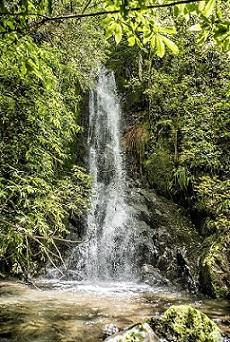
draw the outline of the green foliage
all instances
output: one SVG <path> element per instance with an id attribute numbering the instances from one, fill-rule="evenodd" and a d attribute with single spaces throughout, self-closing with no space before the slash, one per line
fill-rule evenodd
<path id="1" fill-rule="evenodd" d="M 192 42 L 191 46 L 184 51 L 184 57 L 163 63 L 161 67 L 152 69 L 152 84 L 146 92 L 150 99 L 150 115 L 151 127 L 154 127 L 154 135 L 157 139 L 155 144 L 159 145 L 161 141 L 168 142 L 168 153 L 174 156 L 174 170 L 171 180 L 170 192 L 179 200 L 190 206 L 194 204 L 200 211 L 205 212 L 211 218 L 206 221 L 209 233 L 219 226 L 220 230 L 228 229 L 229 225 L 226 213 L 221 207 L 226 207 L 229 161 L 226 151 L 228 144 L 228 100 L 227 92 L 229 87 L 228 66 L 222 56 L 215 51 L 207 49 L 195 54 L 189 50 L 193 51 Z M 216 199 L 212 204 L 212 197 Z"/>
<path id="2" fill-rule="evenodd" d="M 190 209 L 193 214 L 203 218 L 197 220 L 201 234 L 208 235 L 229 230 L 228 205 L 229 169 L 230 165 L 229 152 L 229 59 L 217 49 L 208 44 L 201 48 L 197 48 L 195 39 L 189 36 L 184 22 L 177 21 L 178 33 L 178 41 L 181 52 L 179 56 L 172 57 L 168 55 L 161 60 L 154 55 L 151 50 L 145 51 L 131 50 L 122 43 L 121 48 L 117 47 L 116 55 L 124 53 L 129 62 L 126 67 L 126 74 L 130 73 L 129 79 L 124 81 L 122 90 L 128 95 L 127 108 L 131 115 L 135 111 L 135 122 L 145 122 L 149 127 L 150 140 L 145 147 L 142 170 L 152 186 L 160 192 L 169 195 L 176 201 Z M 140 78 L 140 66 L 138 55 L 142 55 L 141 74 Z M 136 101 L 130 101 L 130 93 L 134 99 L 143 99 Z M 118 65 L 119 73 L 124 71 Z M 146 116 L 141 116 L 144 111 Z"/>
<path id="3" fill-rule="evenodd" d="M 53 264 L 57 259 L 62 260 L 57 244 L 60 239 L 65 238 L 68 231 L 68 220 L 71 215 L 81 216 L 88 206 L 88 200 L 90 192 L 90 179 L 85 170 L 77 165 L 76 155 L 78 151 L 77 135 L 83 131 L 79 124 L 80 102 L 82 93 L 92 85 L 91 70 L 95 68 L 104 57 L 102 37 L 102 33 L 97 26 L 97 22 L 93 20 L 79 24 L 77 33 L 72 22 L 64 23 L 57 26 L 52 24 L 44 29 L 32 34 L 21 34 L 27 24 L 27 20 L 23 16 L 18 17 L 10 16 L 8 20 L 21 29 L 16 32 L 10 32 L 10 24 L 7 35 L 2 35 L 0 41 L 1 60 L 0 65 L 0 109 L 1 113 L 0 124 L 0 210 L 1 214 L 0 223 L 0 260 L 5 270 L 15 273 L 37 273 L 41 263 L 48 259 Z M 45 1 L 14 1 L 10 8 L 6 1 L 3 5 L 7 11 L 29 12 L 33 11 L 37 12 L 46 11 L 51 2 Z M 87 40 L 91 39 L 92 45 L 88 44 Z M 5 25 L 5 17 L 1 24 Z M 100 40 L 101 48 L 97 47 Z"/>
<path id="4" fill-rule="evenodd" d="M 8 0 L 2 0 L 0 3 L 0 35 L 4 36 L 11 33 L 24 34 L 29 30 L 31 22 L 34 18 L 38 18 L 44 14 L 51 14 L 52 8 L 52 0 L 13 0 L 9 2 Z M 31 17 L 30 21 L 28 19 Z"/>
<path id="5" fill-rule="evenodd" d="M 207 222 L 207 228 L 212 232 L 219 232 L 230 231 L 230 222 L 229 218 L 230 206 L 230 180 L 222 180 L 215 176 L 211 177 L 207 175 L 199 178 L 195 187 L 196 193 L 198 198 L 197 207 L 204 210 L 208 211 L 211 218 Z"/>
<path id="6" fill-rule="evenodd" d="M 127 93 L 126 110 L 136 125 L 144 122 L 148 125 L 150 138 L 145 147 L 143 164 L 140 168 L 143 175 L 142 179 L 159 192 L 169 197 L 186 208 L 203 240 L 204 255 L 200 264 L 201 272 L 200 283 L 204 292 L 214 296 L 226 296 L 229 292 L 229 247 L 229 233 L 230 229 L 229 210 L 229 171 L 230 167 L 229 146 L 229 88 L 230 80 L 229 58 L 207 41 L 202 48 L 197 46 L 196 37 L 188 36 L 187 29 L 192 25 L 188 16 L 187 23 L 179 18 L 175 23 L 177 28 L 177 40 L 181 53 L 177 56 L 166 55 L 161 59 L 156 57 L 150 48 L 143 50 L 136 48 L 132 52 L 124 41 L 117 47 L 113 63 L 118 66 L 119 73 L 123 73 L 122 91 Z M 116 63 L 118 54 L 124 55 L 124 60 L 120 60 Z M 226 245 L 222 244 L 226 239 Z"/>
<path id="7" fill-rule="evenodd" d="M 176 188 L 180 191 L 182 191 L 186 193 L 189 188 L 189 187 L 193 182 L 193 177 L 189 174 L 188 170 L 184 167 L 180 166 L 181 167 L 175 168 L 173 174 L 173 178 L 171 182 L 171 191 L 174 191 L 175 187 Z"/>
<path id="8" fill-rule="evenodd" d="M 230 51 L 230 23 L 229 18 L 230 8 L 229 1 L 219 0 L 206 0 L 195 2 L 181 4 L 177 4 L 166 0 L 162 1 L 136 0 L 113 0 L 94 1 L 93 7 L 80 1 L 67 0 L 63 1 L 41 0 L 13 0 L 10 5 L 4 0 L 0 6 L 0 34 L 6 34 L 10 32 L 18 32 L 22 33 L 27 31 L 36 29 L 48 21 L 59 21 L 55 15 L 62 16 L 65 20 L 69 20 L 67 13 L 75 12 L 77 21 L 86 11 L 93 17 L 101 16 L 104 12 L 109 14 L 103 17 L 102 24 L 107 38 L 113 37 L 118 45 L 125 36 L 130 46 L 149 47 L 155 52 L 157 56 L 162 58 L 165 54 L 166 48 L 176 56 L 179 52 L 179 46 L 174 42 L 177 31 L 176 22 L 178 19 L 192 23 L 187 29 L 197 36 L 197 44 L 203 44 L 206 42 L 211 42 L 217 44 L 223 50 Z"/>
<path id="9" fill-rule="evenodd" d="M 132 333 L 129 333 L 126 337 L 119 340 L 119 342 L 143 342 L 144 340 L 144 336 L 143 338 L 142 334 L 134 332 L 130 332 Z"/>
<path id="10" fill-rule="evenodd" d="M 66 221 L 70 214 L 80 215 L 87 207 L 87 199 L 90 186 L 89 179 L 83 171 L 75 167 L 70 172 L 57 181 L 53 177 L 49 177 L 29 176 L 24 172 L 16 170 L 12 170 L 10 180 L 1 179 L 1 217 L 0 222 L 1 232 L 0 255 L 3 259 L 7 258 L 7 262 L 14 273 L 35 272 L 38 270 L 39 262 L 51 257 L 58 259 L 56 244 L 56 240 L 67 232 Z M 36 245 L 36 253 L 33 251 Z"/>
<path id="11" fill-rule="evenodd" d="M 166 47 L 176 56 L 179 52 L 178 45 L 170 38 L 177 34 L 177 30 L 175 20 L 179 19 L 194 22 L 187 30 L 197 34 L 197 44 L 203 44 L 207 41 L 215 42 L 219 47 L 224 50 L 229 51 L 230 47 L 230 39 L 229 2 L 213 0 L 205 0 L 201 2 L 186 3 L 172 6 L 173 11 L 170 6 L 166 6 L 171 2 L 165 1 L 159 2 L 141 1 L 135 0 L 124 2 L 120 0 L 116 1 L 107 0 L 104 2 L 106 11 L 116 12 L 107 15 L 103 23 L 106 30 L 107 37 L 114 36 L 117 45 L 125 35 L 130 46 L 137 44 L 139 47 L 148 46 L 155 51 L 156 55 L 162 58 L 165 54 Z"/>

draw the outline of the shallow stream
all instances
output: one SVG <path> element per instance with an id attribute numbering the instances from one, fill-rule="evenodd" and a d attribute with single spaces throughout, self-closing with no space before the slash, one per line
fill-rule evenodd
<path id="1" fill-rule="evenodd" d="M 93 342 L 102 341 L 103 330 L 106 325 L 112 323 L 120 328 L 124 328 L 153 316 L 158 315 L 173 304 L 184 304 L 191 303 L 205 313 L 218 324 L 226 336 L 230 336 L 229 315 L 229 302 L 222 300 L 214 300 L 192 297 L 187 294 L 164 288 L 150 287 L 146 284 L 124 283 L 89 283 L 69 282 L 41 281 L 36 284 L 37 288 L 18 283 L 0 282 L 0 342 L 70 342 L 74 341 L 81 342 Z"/>

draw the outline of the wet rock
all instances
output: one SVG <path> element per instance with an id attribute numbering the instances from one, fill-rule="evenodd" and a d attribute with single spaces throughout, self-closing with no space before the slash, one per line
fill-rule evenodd
<path id="1" fill-rule="evenodd" d="M 109 324 L 105 325 L 102 331 L 102 334 L 104 339 L 117 333 L 118 333 L 119 330 L 117 326 L 113 324 Z"/>
<path id="2" fill-rule="evenodd" d="M 187 305 L 171 306 L 160 318 L 154 318 L 149 321 L 150 326 L 156 333 L 160 338 L 164 338 L 172 342 L 186 342 L 190 341 L 199 342 L 219 342 L 223 341 L 220 330 L 215 323 L 211 320 L 204 314 L 191 306 Z"/>
<path id="3" fill-rule="evenodd" d="M 145 323 L 141 324 L 139 324 L 124 331 L 120 333 L 115 334 L 115 335 L 110 337 L 105 340 L 107 342 L 129 342 L 133 341 L 142 342 L 160 342 L 160 340 L 151 328 L 149 324 Z"/>
<path id="4" fill-rule="evenodd" d="M 188 289 L 192 292 L 196 292 L 196 283 L 195 283 L 193 278 L 189 267 L 188 266 L 188 261 L 187 261 L 185 256 L 184 256 L 182 251 L 178 251 L 177 254 L 177 264 L 179 267 L 179 273 L 181 277 L 182 278 L 186 280 L 188 287 Z"/>
<path id="5" fill-rule="evenodd" d="M 142 281 L 143 281 L 151 285 L 155 285 L 159 286 L 168 285 L 169 283 L 169 281 L 161 275 L 159 269 L 158 269 L 153 266 L 148 264 L 144 264 L 141 268 L 142 276 Z"/>
<path id="6" fill-rule="evenodd" d="M 209 238 L 209 241 L 207 241 L 207 246 L 203 253 L 200 263 L 200 286 L 202 291 L 207 294 L 213 297 L 230 297 L 230 234 L 220 237 L 217 239 L 213 238 Z"/>
<path id="7" fill-rule="evenodd" d="M 5 279 L 6 277 L 6 275 L 0 272 L 0 279 Z"/>
<path id="8" fill-rule="evenodd" d="M 141 279 L 155 285 L 165 284 L 165 279 L 169 279 L 175 285 L 180 284 L 182 287 L 187 288 L 193 292 L 197 291 L 197 286 L 199 275 L 199 266 L 201 251 L 201 239 L 195 228 L 186 216 L 185 212 L 181 207 L 162 197 L 157 195 L 154 191 L 146 189 L 139 188 L 132 184 L 128 198 L 130 207 L 132 211 L 133 222 L 135 230 L 135 239 L 139 247 L 136 251 L 136 263 L 141 269 Z M 143 271 L 143 264 L 152 265 L 154 269 L 153 273 Z"/>

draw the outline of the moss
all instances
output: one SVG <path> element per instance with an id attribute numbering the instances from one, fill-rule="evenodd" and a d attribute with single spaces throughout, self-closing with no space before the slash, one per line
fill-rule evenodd
<path id="1" fill-rule="evenodd" d="M 144 338 L 143 335 L 142 335 L 139 333 L 132 332 L 125 337 L 120 339 L 119 342 L 144 342 Z"/>
<path id="2" fill-rule="evenodd" d="M 187 305 L 183 305 L 179 306 L 173 306 L 168 309 L 159 319 L 152 319 L 149 323 L 153 329 L 159 337 L 165 338 L 170 341 L 185 342 L 217 342 L 222 341 L 221 333 L 219 329 L 214 322 L 213 322 L 204 314 L 191 306 Z"/>
<path id="3" fill-rule="evenodd" d="M 209 245 L 205 249 L 203 254 L 201 258 L 200 267 L 200 282 L 201 290 L 205 293 L 211 296 L 216 297 L 228 297 L 230 290 L 230 246 L 230 234 L 226 234 L 218 238 L 212 237 L 206 240 L 206 244 Z"/>
<path id="4" fill-rule="evenodd" d="M 163 146 L 156 148 L 154 152 L 144 163 L 144 167 L 147 174 L 148 181 L 150 184 L 152 186 L 158 191 L 163 194 L 167 194 L 169 190 L 170 182 L 172 177 L 174 164 L 173 163 L 172 157 L 169 152 L 167 147 L 161 147 Z"/>

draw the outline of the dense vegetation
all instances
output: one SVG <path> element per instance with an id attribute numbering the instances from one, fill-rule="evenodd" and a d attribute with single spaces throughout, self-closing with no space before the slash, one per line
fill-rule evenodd
<path id="1" fill-rule="evenodd" d="M 178 42 L 181 52 L 179 56 L 173 57 L 168 55 L 161 59 L 157 58 L 150 50 L 141 50 L 136 48 L 135 52 L 124 44 L 114 52 L 116 57 L 111 59 L 111 64 L 115 63 L 119 75 L 127 75 L 118 77 L 121 89 L 126 94 L 125 109 L 131 116 L 129 127 L 124 136 L 124 145 L 132 161 L 131 166 L 131 172 L 140 176 L 161 194 L 172 199 L 186 208 L 204 241 L 204 251 L 201 263 L 201 276 L 206 292 L 212 294 L 218 292 L 218 282 L 213 271 L 217 264 L 225 276 L 226 292 L 229 275 L 229 238 L 230 226 L 229 215 L 230 203 L 229 199 L 230 189 L 229 175 L 230 165 L 229 154 L 229 59 L 211 44 L 198 48 L 193 37 L 187 36 L 185 29 L 186 23 L 181 22 L 178 31 Z M 121 49 L 125 51 L 122 63 L 117 57 L 121 54 Z M 210 279 L 217 284 L 210 286 Z"/>
<path id="2" fill-rule="evenodd" d="M 0 175 L 0 208 L 1 212 L 0 225 L 0 243 L 1 271 L 11 271 L 15 273 L 36 272 L 41 261 L 49 259 L 50 261 L 60 256 L 57 244 L 66 234 L 68 226 L 67 221 L 71 215 L 79 216 L 87 206 L 90 188 L 90 180 L 84 169 L 78 166 L 77 155 L 79 153 L 77 145 L 77 136 L 83 129 L 79 126 L 80 118 L 80 104 L 81 96 L 91 84 L 91 72 L 104 57 L 103 44 L 99 43 L 102 36 L 101 32 L 97 30 L 97 20 L 92 20 L 77 24 L 77 31 L 74 23 L 53 24 L 39 31 L 26 34 L 22 32 L 10 32 L 1 36 L 0 43 L 1 60 L 0 65 L 0 109 L 1 113 L 0 130 L 1 134 Z M 6 28 L 23 27 L 23 23 L 20 18 L 9 18 L 1 23 Z"/>
<path id="3" fill-rule="evenodd" d="M 169 1 L 106 1 L 98 2 L 31 0 L 1 1 L 0 8 L 0 105 L 1 115 L 0 130 L 1 134 L 0 177 L 0 244 L 1 272 L 26 273 L 36 273 L 42 261 L 61 259 L 57 243 L 66 236 L 70 216 L 80 216 L 87 207 L 90 190 L 90 178 L 81 165 L 78 134 L 83 130 L 80 126 L 81 99 L 90 87 L 94 78 L 92 72 L 102 62 L 109 58 L 109 64 L 115 66 L 120 88 L 126 97 L 125 109 L 130 115 L 130 126 L 124 136 L 124 144 L 134 163 L 132 174 L 138 174 L 159 192 L 186 207 L 204 241 L 204 250 L 200 265 L 202 282 L 205 291 L 213 295 L 225 295 L 227 290 L 219 289 L 218 268 L 227 273 L 230 223 L 228 214 L 230 205 L 229 198 L 229 66 L 228 53 L 230 41 L 229 26 L 229 1 L 206 0 L 202 1 L 185 1 L 175 6 Z M 229 279 L 222 280 L 227 288 Z M 112 36 L 118 44 L 115 48 Z M 173 55 L 166 53 L 166 47 Z"/>

